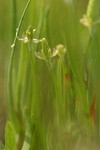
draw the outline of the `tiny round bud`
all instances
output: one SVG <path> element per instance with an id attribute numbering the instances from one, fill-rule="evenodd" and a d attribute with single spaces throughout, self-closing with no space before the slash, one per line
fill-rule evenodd
<path id="1" fill-rule="evenodd" d="M 61 44 L 59 44 L 58 46 L 57 44 L 57 48 L 56 46 L 58 53 L 58 54 L 60 57 L 64 56 L 64 55 L 66 51 L 65 47 Z"/>

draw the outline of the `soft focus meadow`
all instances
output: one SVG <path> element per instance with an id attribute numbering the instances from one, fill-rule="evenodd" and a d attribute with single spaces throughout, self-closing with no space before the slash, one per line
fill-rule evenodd
<path id="1" fill-rule="evenodd" d="M 0 150 L 91 150 L 100 150 L 100 1 L 98 0 L 20 0 L 1 0 L 0 3 L 0 67 L 0 133 Z"/>

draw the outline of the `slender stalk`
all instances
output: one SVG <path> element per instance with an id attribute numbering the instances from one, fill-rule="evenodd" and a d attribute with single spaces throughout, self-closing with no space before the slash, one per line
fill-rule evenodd
<path id="1" fill-rule="evenodd" d="M 62 123 L 65 119 L 65 109 L 66 111 L 65 104 L 66 106 L 65 101 L 65 78 L 64 69 L 63 58 L 61 58 L 63 57 L 59 58 L 58 62 L 57 71 L 57 80 L 58 94 L 59 95 L 58 99 L 59 97 L 58 102 L 58 108 L 59 112 L 60 124 L 62 120 Z"/>
<path id="2" fill-rule="evenodd" d="M 16 0 L 12 0 L 12 8 L 13 6 L 12 11 L 12 40 L 14 38 L 17 24 L 17 11 Z"/>
<path id="3" fill-rule="evenodd" d="M 34 95 L 33 93 L 32 98 L 31 109 L 30 107 L 31 111 L 31 116 L 33 114 L 34 104 L 34 103 L 36 99 L 36 85 L 35 81 L 36 83 L 35 70 L 35 61 L 34 63 L 35 56 L 34 58 L 35 55 L 33 53 L 33 44 L 32 43 L 28 43 L 29 55 L 30 55 L 31 67 L 32 79 L 33 85 L 33 89 Z"/>
<path id="4" fill-rule="evenodd" d="M 57 97 L 58 93 L 56 81 L 53 70 L 51 62 L 47 62 L 46 60 L 47 65 L 51 75 L 55 89 L 56 95 Z"/>
<path id="5" fill-rule="evenodd" d="M 28 0 L 28 1 L 24 10 L 20 19 L 16 33 L 13 44 L 11 47 L 12 47 L 12 51 L 11 52 L 9 65 L 8 70 L 8 79 L 7 86 L 8 90 L 7 88 L 8 92 L 7 90 L 8 94 L 8 107 L 9 113 L 9 117 L 13 122 L 14 116 L 14 105 L 12 91 L 12 72 L 13 64 L 14 54 L 16 46 L 17 37 L 20 31 L 23 20 L 27 10 L 31 1 L 32 0 Z"/>
<path id="6" fill-rule="evenodd" d="M 54 103 L 55 101 L 55 104 L 54 104 L 56 115 L 55 113 L 56 118 L 53 120 L 57 121 L 58 121 L 58 122 L 54 122 L 57 123 L 59 123 L 59 115 L 58 114 L 58 110 L 59 112 L 58 107 L 58 101 L 59 99 L 58 88 L 56 80 L 53 69 L 51 62 L 52 61 L 46 61 L 49 71 L 51 75 L 52 80 L 54 85 L 56 95 Z"/>
<path id="7" fill-rule="evenodd" d="M 34 105 L 36 98 L 36 90 L 35 77 L 35 73 L 34 60 L 33 47 L 33 43 L 30 43 L 29 41 L 28 46 L 29 55 L 31 63 L 31 69 L 32 77 L 31 79 L 33 80 L 31 81 L 32 83 L 31 91 L 32 89 L 32 95 L 31 97 L 29 96 L 30 97 L 28 103 L 28 107 L 27 107 L 29 112 L 25 112 L 26 127 L 25 136 L 24 142 L 22 148 L 22 150 L 26 149 L 24 148 L 30 149 L 30 144 L 32 136 L 34 133 L 32 132 L 35 132 L 31 130 L 33 129 L 31 128 L 33 124 L 31 124 L 35 121 L 32 120 L 33 118 Z M 28 136 L 28 140 L 27 142 L 27 138 Z M 34 91 L 34 95 L 33 93 Z M 30 85 L 31 87 L 31 84 Z"/>

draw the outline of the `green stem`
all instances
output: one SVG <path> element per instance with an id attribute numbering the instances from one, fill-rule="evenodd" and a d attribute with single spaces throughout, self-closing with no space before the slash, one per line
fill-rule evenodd
<path id="1" fill-rule="evenodd" d="M 36 98 L 37 100 L 36 94 L 37 96 L 36 91 L 37 93 L 36 88 L 37 90 L 36 86 L 36 82 L 35 69 L 35 62 L 34 61 L 35 57 L 33 56 L 35 56 L 33 52 L 32 54 L 33 50 L 33 46 L 32 43 L 29 43 L 28 46 L 30 58 L 31 64 L 31 68 L 32 78 L 32 82 L 33 88 L 32 89 L 34 93 L 32 96 L 32 100 L 30 108 L 31 110 L 31 118 L 33 114 L 33 113 L 35 110 L 34 111 L 35 106 Z"/>
<path id="2" fill-rule="evenodd" d="M 32 53 L 33 49 L 33 47 L 32 43 L 28 43 L 28 47 L 30 58 L 31 64 L 32 74 L 32 78 L 34 82 L 35 73 L 34 66 L 34 54 Z"/>
<path id="3" fill-rule="evenodd" d="M 57 88 L 58 90 L 57 86 L 56 81 L 53 70 L 51 62 L 49 61 L 50 62 L 46 62 L 51 75 L 53 82 L 55 88 L 56 96 L 58 95 Z"/>
<path id="4" fill-rule="evenodd" d="M 23 20 L 27 10 L 31 1 L 32 0 L 28 0 L 28 1 L 24 10 L 20 19 L 18 27 L 16 33 L 12 47 L 12 51 L 11 52 L 9 65 L 8 70 L 8 80 L 7 84 L 8 88 L 7 86 L 8 90 L 7 88 L 8 92 L 7 90 L 8 94 L 8 107 L 9 113 L 9 117 L 13 122 L 14 116 L 14 105 L 12 91 L 12 72 L 13 64 L 14 54 L 16 46 L 17 37 L 20 31 L 20 30 L 22 23 Z"/>
<path id="5" fill-rule="evenodd" d="M 12 11 L 12 38 L 14 38 L 16 30 L 17 20 L 17 11 L 16 0 L 12 0 L 12 8 L 13 6 Z"/>
<path id="6" fill-rule="evenodd" d="M 30 79 L 32 79 L 31 83 L 32 81 L 32 86 L 30 90 L 32 90 L 32 94 L 33 94 L 31 98 L 29 95 L 28 108 L 27 106 L 28 110 L 27 111 L 29 112 L 25 112 L 26 116 L 26 125 L 25 138 L 22 148 L 22 150 L 26 149 L 24 148 L 30 149 L 30 145 L 32 133 L 31 127 L 32 125 L 33 117 L 34 105 L 36 97 L 36 91 L 35 76 L 35 68 L 34 64 L 35 66 L 34 61 L 34 54 L 32 53 L 33 51 L 33 44 L 32 43 L 28 43 L 28 47 L 29 55 L 31 63 L 31 68 L 32 78 Z M 28 141 L 27 139 L 28 136 Z M 33 93 L 34 91 L 34 95 Z"/>
<path id="7" fill-rule="evenodd" d="M 58 92 L 59 96 L 58 99 L 59 97 L 58 102 L 58 108 L 59 112 L 60 122 L 62 120 L 63 121 L 64 120 L 65 110 L 65 83 L 64 85 L 65 81 L 64 79 L 65 79 L 64 71 L 63 60 L 62 58 L 59 58 L 58 62 L 57 71 L 57 78 Z"/>
<path id="8" fill-rule="evenodd" d="M 55 104 L 54 104 L 56 115 L 55 114 L 57 120 L 58 118 L 59 120 L 58 111 L 59 111 L 58 108 L 58 102 L 59 98 L 58 89 L 55 77 L 52 65 L 51 61 L 49 60 L 50 61 L 46 61 L 49 71 L 51 75 L 54 86 L 56 95 L 55 102 L 54 100 Z"/>

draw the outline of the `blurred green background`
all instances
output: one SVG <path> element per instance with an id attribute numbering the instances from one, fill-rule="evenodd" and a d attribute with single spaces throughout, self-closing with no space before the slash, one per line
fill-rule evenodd
<path id="1" fill-rule="evenodd" d="M 98 100 L 97 105 L 98 120 L 98 133 L 100 133 L 100 118 L 99 103 L 100 105 L 99 96 L 100 98 L 99 91 L 100 87 L 98 83 L 100 83 L 99 74 L 100 76 L 99 65 L 100 63 L 98 55 L 98 49 L 100 50 L 99 40 L 100 34 L 99 36 L 100 31 L 96 34 L 95 39 L 96 40 L 92 39 L 92 41 L 89 46 L 90 33 L 87 28 L 86 28 L 80 24 L 80 20 L 86 12 L 88 0 L 32 0 L 24 19 L 21 28 L 20 35 L 18 36 L 22 37 L 23 32 L 27 29 L 27 26 L 31 24 L 36 30 L 41 25 L 41 30 L 40 37 L 46 37 L 51 48 L 60 43 L 63 44 L 67 47 L 68 51 L 66 55 L 66 62 L 67 70 L 72 73 L 72 82 L 71 80 L 72 85 L 70 87 L 74 89 L 72 94 L 76 101 L 81 99 L 80 106 L 77 111 L 80 111 L 82 114 L 81 107 L 84 103 L 83 99 L 87 97 L 85 89 L 86 91 L 85 85 L 83 81 L 87 74 L 87 67 L 89 70 L 89 64 L 92 58 L 95 63 L 93 65 L 91 71 L 89 75 L 89 79 L 90 79 L 88 91 L 89 95 L 89 105 L 95 92 Z M 1 0 L 0 3 L 0 60 L 0 137 L 2 141 L 4 137 L 4 129 L 7 116 L 7 79 L 9 59 L 11 52 L 11 46 L 13 42 L 14 37 L 16 33 L 16 29 L 21 15 L 27 1 L 28 0 L 4 0 L 6 1 Z M 16 65 L 19 58 L 19 49 L 20 43 L 18 43 L 15 60 Z M 70 103 L 71 117 L 73 118 L 73 108 L 70 101 Z M 100 8 L 97 7 L 99 12 L 96 18 L 100 18 Z M 69 93 L 68 97 L 72 92 L 69 87 Z M 78 119 L 83 119 L 81 115 Z M 86 108 L 83 109 L 87 111 L 87 106 Z M 83 53 L 86 57 L 84 59 Z M 17 73 L 16 68 L 15 69 L 15 73 Z M 90 49 L 85 53 L 88 48 Z M 46 94 L 44 88 L 44 94 Z M 99 6 L 100 1 L 97 5 Z M 41 22 L 41 18 L 43 19 Z M 27 63 L 27 59 L 26 61 L 25 63 Z M 42 26 L 41 24 L 42 21 Z M 91 51 L 94 50 L 96 51 Z"/>
<path id="2" fill-rule="evenodd" d="M 49 24 L 49 31 L 48 29 L 50 41 L 52 45 L 60 43 L 63 43 L 63 34 L 66 32 L 69 39 L 75 46 L 77 46 L 77 42 L 75 36 L 76 28 L 76 24 L 73 24 L 74 20 L 76 21 L 74 17 L 76 17 L 75 15 L 77 14 L 77 21 L 78 26 L 81 26 L 79 22 L 79 19 L 82 17 L 86 10 L 87 2 L 89 0 L 75 0 L 75 6 L 74 10 L 76 14 L 74 14 L 72 15 L 73 11 L 69 8 L 72 7 L 71 2 L 73 0 L 54 0 L 56 1 L 50 0 L 36 0 L 38 1 L 33 0 L 33 2 L 31 2 L 31 5 L 28 10 L 27 16 L 25 16 L 24 23 L 23 22 L 24 29 L 22 26 L 21 31 L 22 32 L 26 29 L 28 25 L 32 24 L 35 29 L 38 25 L 39 21 L 39 17 L 41 13 L 41 6 L 44 2 L 44 6 L 48 8 L 46 9 L 50 9 L 50 14 L 48 19 L 47 17 Z M 16 19 L 16 23 L 15 25 L 17 29 L 17 27 L 19 19 L 27 1 L 28 0 L 21 0 L 23 1 L 18 0 L 16 1 L 17 5 L 16 11 L 16 15 L 14 14 L 13 5 L 12 7 L 13 1 L 11 0 L 4 0 L 6 1 L 1 0 L 0 3 L 0 20 L 1 18 L 0 25 L 0 70 L 1 68 L 0 75 L 0 106 L 5 102 L 6 98 L 6 90 L 7 70 L 8 66 L 10 51 L 11 53 L 11 46 L 13 42 L 14 36 L 16 32 L 16 30 L 13 34 L 13 18 L 15 15 Z M 70 26 L 70 29 L 69 27 L 67 26 Z M 70 33 L 73 32 L 73 34 Z"/>
<path id="3" fill-rule="evenodd" d="M 38 28 L 39 20 L 42 14 L 43 8 L 48 10 L 47 11 L 45 15 L 47 15 L 46 19 L 48 27 L 48 30 L 43 32 L 45 33 L 41 36 L 46 36 L 51 46 L 55 45 L 59 43 L 64 43 L 64 40 L 68 39 L 68 46 L 73 48 L 76 49 L 80 47 L 79 40 L 83 45 L 82 40 L 88 38 L 83 38 L 82 35 L 80 40 L 78 34 L 83 34 L 84 36 L 84 33 L 76 32 L 82 28 L 79 22 L 79 20 L 82 16 L 85 13 L 88 0 L 73 0 L 75 1 L 69 0 L 32 0 L 31 4 L 26 15 L 23 23 L 23 27 L 21 27 L 21 31 L 20 36 L 24 32 L 28 25 L 32 24 L 34 28 Z M 19 19 L 27 1 L 28 0 L 21 0 L 23 1 L 17 0 L 15 1 L 16 5 L 16 7 L 14 7 L 14 1 L 12 0 L 4 0 L 6 1 L 1 0 L 0 3 L 0 134 L 1 138 L 3 136 L 2 129 L 4 127 L 4 123 L 6 119 L 6 110 L 7 90 L 7 78 L 8 68 L 9 58 L 11 51 L 11 46 L 13 42 L 14 37 L 18 23 Z M 85 47 L 84 44 L 82 48 L 81 46 L 81 49 Z M 45 18 L 44 21 L 45 23 Z M 86 32 L 88 31 L 83 31 Z M 66 35 L 66 39 L 65 38 Z"/>

